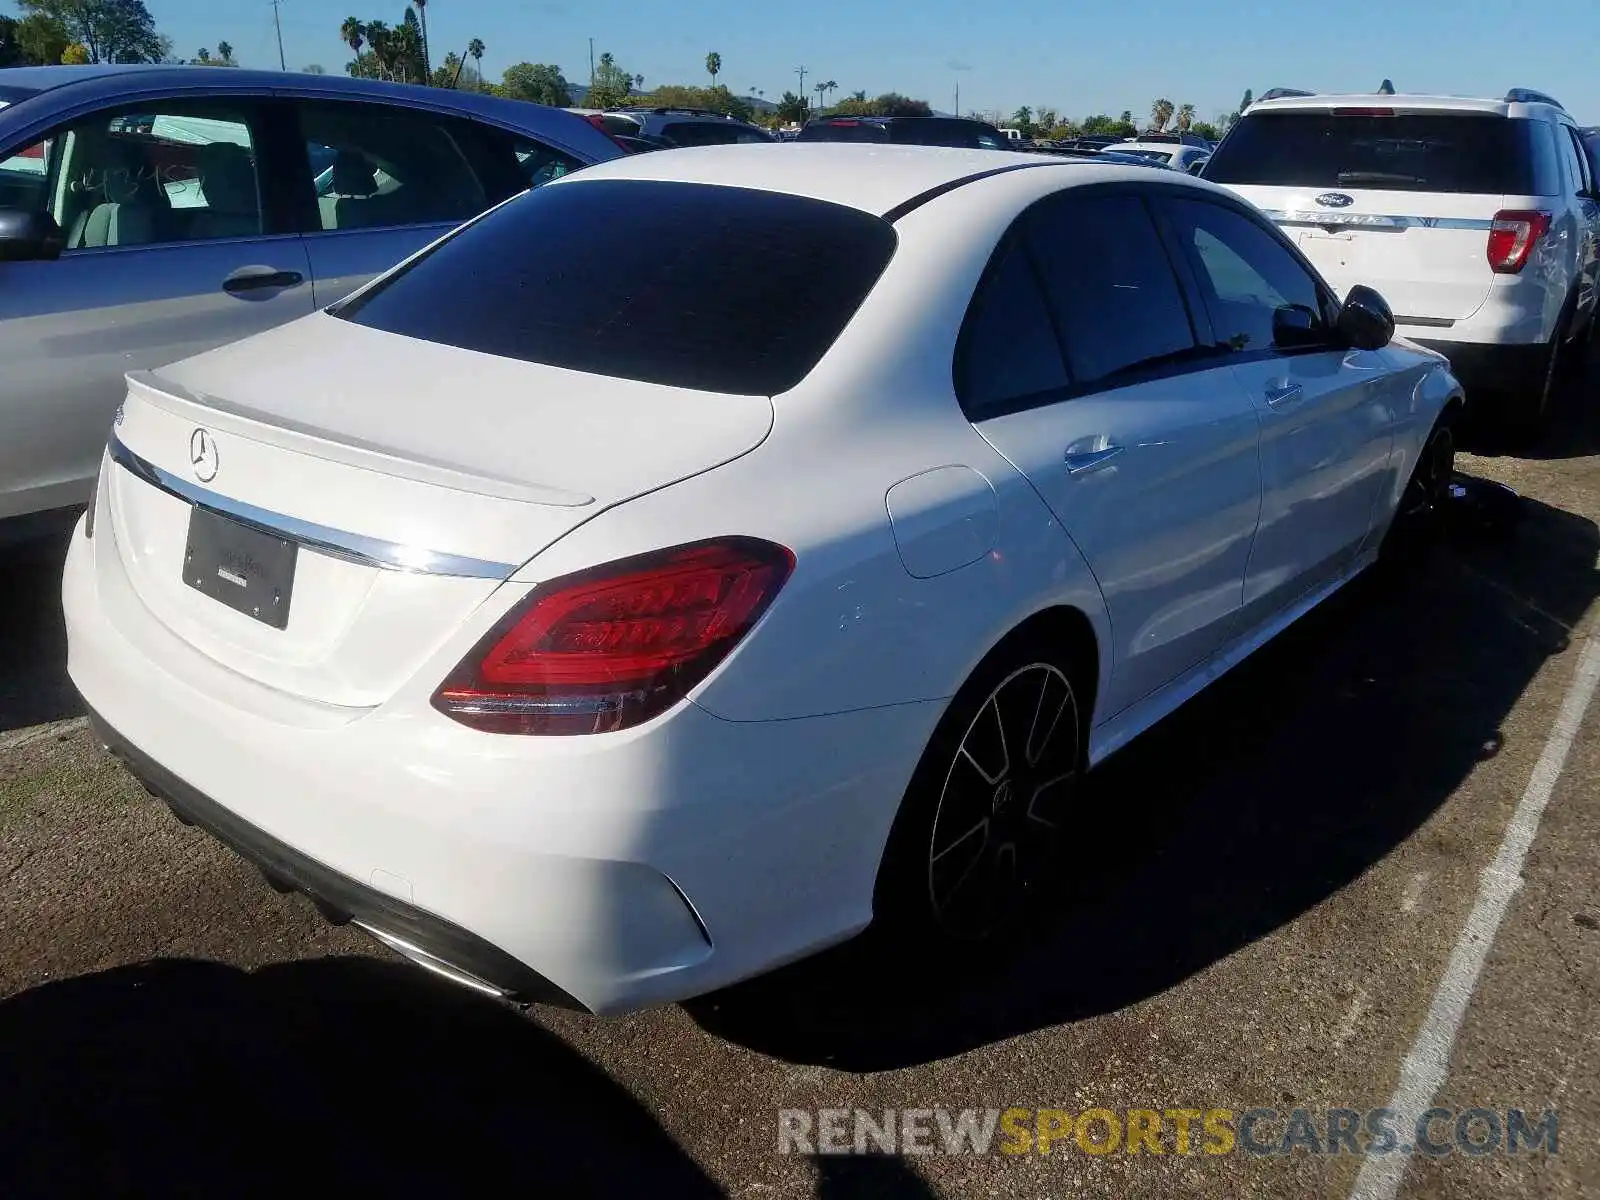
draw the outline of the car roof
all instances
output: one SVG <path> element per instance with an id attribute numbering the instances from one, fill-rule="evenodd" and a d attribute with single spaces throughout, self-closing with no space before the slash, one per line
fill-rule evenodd
<path id="1" fill-rule="evenodd" d="M 578 151 L 588 160 L 611 158 L 622 151 L 583 118 L 563 110 L 482 93 L 388 82 L 342 75 L 169 64 L 94 64 L 0 68 L 0 92 L 29 90 L 34 94 L 18 104 L 32 105 L 53 97 L 73 98 L 81 94 L 89 98 L 113 100 L 122 88 L 210 91 L 233 88 L 290 91 L 307 95 L 355 98 L 452 110 L 511 128 L 534 131 L 565 148 Z"/>
<path id="2" fill-rule="evenodd" d="M 1405 112 L 1438 112 L 1471 113 L 1502 116 L 1524 115 L 1535 108 L 1561 112 L 1560 106 L 1547 103 L 1433 94 L 1377 93 L 1345 93 L 1287 96 L 1254 102 L 1248 110 L 1248 114 L 1288 111 L 1319 111 L 1335 108 L 1382 108 Z"/>
<path id="3" fill-rule="evenodd" d="M 1083 172 L 1083 181 L 1148 181 L 1149 166 L 1099 161 L 1095 158 L 998 150 L 886 145 L 869 143 L 799 142 L 712 146 L 674 150 L 669 154 L 644 154 L 611 161 L 569 175 L 549 186 L 570 186 L 603 179 L 632 179 L 728 186 L 786 193 L 835 203 L 882 215 L 929 193 L 949 190 L 979 178 L 1008 170 L 1061 168 L 1065 163 Z"/>

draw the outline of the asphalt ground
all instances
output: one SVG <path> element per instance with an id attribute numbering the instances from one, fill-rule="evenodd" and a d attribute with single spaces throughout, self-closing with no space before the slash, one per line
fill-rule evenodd
<path id="1" fill-rule="evenodd" d="M 1575 395 L 1544 440 L 1519 456 L 1463 457 L 1462 471 L 1518 490 L 1517 523 L 1463 518 L 1443 549 L 1406 570 L 1364 578 L 1098 772 L 1083 801 L 1096 866 L 1012 961 L 919 961 L 861 942 L 713 998 L 607 1021 L 537 1007 L 524 1015 L 435 981 L 350 930 L 327 928 L 305 900 L 273 894 L 249 866 L 167 814 L 93 744 L 66 678 L 58 595 L 60 541 L 0 555 L 0 1195 L 227 1194 L 511 1187 L 529 1195 L 1153 1197 L 1447 1197 L 1600 1196 L 1600 717 L 1582 705 L 1599 663 L 1600 387 Z M 1173 1118 L 1162 1127 L 1161 1152 L 1088 1154 L 1069 1133 L 1043 1153 L 836 1155 L 779 1152 L 779 1110 L 857 1109 L 1002 1109 L 1034 1133 L 1042 1107 L 1053 1130 L 1089 1108 L 1221 1111 L 1273 1110 L 1250 1136 L 1270 1145 L 1296 1110 L 1376 1109 L 1407 1087 L 1446 1108 L 1558 1112 L 1557 1151 L 1399 1156 L 1378 1169 L 1347 1153 L 1220 1154 L 1178 1153 Z"/>

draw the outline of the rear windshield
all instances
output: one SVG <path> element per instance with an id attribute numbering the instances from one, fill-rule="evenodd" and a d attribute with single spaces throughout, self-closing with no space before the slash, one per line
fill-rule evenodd
<path id="1" fill-rule="evenodd" d="M 434 343 L 595 374 L 729 394 L 772 395 L 791 389 L 817 364 L 870 291 L 894 254 L 896 235 L 887 221 L 861 210 L 786 194 L 722 186 L 642 180 L 583 180 L 579 175 L 568 182 L 536 189 L 472 222 L 385 280 L 330 311 L 357 324 Z"/>
<path id="2" fill-rule="evenodd" d="M 680 147 L 734 144 L 763 143 L 770 140 L 761 130 L 734 122 L 701 121 L 697 122 L 677 122 L 665 125 L 660 132 L 660 136 Z"/>
<path id="3" fill-rule="evenodd" d="M 1527 120 L 1472 114 L 1341 115 L 1330 111 L 1248 115 L 1231 130 L 1204 169 L 1205 179 L 1222 183 L 1324 188 L 1338 187 L 1467 194 L 1549 195 L 1531 138 L 1544 133 L 1541 124 Z"/>
<path id="4" fill-rule="evenodd" d="M 828 121 L 805 126 L 798 134 L 796 141 L 865 142 L 889 142 L 889 132 L 886 124 L 878 122 L 844 121 Z"/>

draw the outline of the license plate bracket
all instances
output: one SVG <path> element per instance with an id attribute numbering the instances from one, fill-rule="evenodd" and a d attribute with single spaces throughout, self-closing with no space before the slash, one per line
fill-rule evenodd
<path id="1" fill-rule="evenodd" d="M 235 520 L 198 505 L 191 510 L 183 568 L 185 584 L 243 614 L 281 631 L 287 627 L 299 546 L 295 542 Z"/>

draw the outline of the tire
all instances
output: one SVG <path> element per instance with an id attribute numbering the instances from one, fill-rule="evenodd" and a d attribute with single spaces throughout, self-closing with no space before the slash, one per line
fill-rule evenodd
<path id="1" fill-rule="evenodd" d="M 878 877 L 874 923 L 908 945 L 1001 945 L 1027 924 L 1026 918 L 1054 880 L 1061 860 L 1065 830 L 1086 764 L 1087 693 L 1059 649 L 1035 637 L 1003 646 L 982 664 L 952 702 L 919 761 L 890 835 Z"/>
<path id="2" fill-rule="evenodd" d="M 1582 365 L 1583 347 L 1582 342 L 1572 339 L 1573 302 L 1569 301 L 1558 322 L 1556 330 L 1542 358 L 1543 369 L 1526 396 L 1506 396 L 1502 424 L 1503 431 L 1517 442 L 1525 443 L 1535 438 L 1542 430 L 1559 398 Z"/>
<path id="3" fill-rule="evenodd" d="M 1389 528 L 1380 547 L 1380 558 L 1390 562 L 1413 555 L 1438 541 L 1446 526 L 1451 500 L 1450 487 L 1453 479 L 1456 448 L 1455 426 L 1458 410 L 1448 406 L 1436 421 L 1423 445 Z"/>

